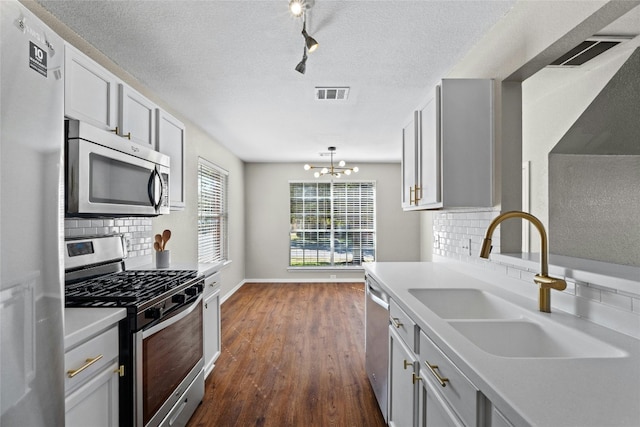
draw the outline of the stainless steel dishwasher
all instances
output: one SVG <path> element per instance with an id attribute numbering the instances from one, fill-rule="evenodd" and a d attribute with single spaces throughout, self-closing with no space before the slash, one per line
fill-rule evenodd
<path id="1" fill-rule="evenodd" d="M 366 371 L 385 421 L 388 422 L 388 392 L 387 388 L 388 380 L 389 346 L 389 298 L 372 277 L 366 275 L 365 334 L 365 363 Z"/>

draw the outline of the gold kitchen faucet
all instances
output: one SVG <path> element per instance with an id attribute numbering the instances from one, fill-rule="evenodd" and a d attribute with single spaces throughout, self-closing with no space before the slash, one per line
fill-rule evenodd
<path id="1" fill-rule="evenodd" d="M 539 285 L 539 311 L 544 312 L 551 313 L 551 302 L 550 289 L 562 290 L 566 289 L 566 281 L 562 279 L 552 277 L 548 275 L 548 241 L 546 232 L 542 223 L 538 218 L 528 213 L 520 211 L 508 211 L 498 216 L 492 221 L 487 229 L 480 253 L 480 257 L 488 259 L 491 251 L 491 237 L 496 227 L 503 221 L 510 218 L 519 218 L 524 219 L 532 223 L 539 232 L 541 240 L 540 266 L 541 272 L 534 276 L 534 282 Z"/>

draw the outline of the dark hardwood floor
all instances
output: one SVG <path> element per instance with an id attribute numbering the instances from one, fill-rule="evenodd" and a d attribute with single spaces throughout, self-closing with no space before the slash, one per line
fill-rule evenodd
<path id="1" fill-rule="evenodd" d="M 258 284 L 246 283 L 221 306 L 222 350 L 215 367 L 205 384 L 205 398 L 186 427 L 225 426 L 302 426 L 373 427 L 385 425 L 366 375 L 364 364 L 364 285 L 360 283 L 306 283 Z"/>

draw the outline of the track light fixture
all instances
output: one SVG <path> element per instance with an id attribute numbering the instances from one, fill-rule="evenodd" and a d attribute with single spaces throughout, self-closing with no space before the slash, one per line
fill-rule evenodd
<path id="1" fill-rule="evenodd" d="M 299 62 L 295 68 L 295 70 L 302 74 L 304 74 L 306 70 L 306 63 L 307 59 L 306 46 L 305 47 L 303 50 L 303 57 L 301 61 Z"/>
<path id="2" fill-rule="evenodd" d="M 318 46 L 318 42 L 306 32 L 306 14 L 303 20 L 303 25 L 302 34 L 305 40 L 305 45 L 309 52 L 310 53 L 314 52 L 317 48 Z"/>
<path id="3" fill-rule="evenodd" d="M 338 166 L 334 166 L 334 162 L 333 157 L 337 147 L 331 146 L 328 147 L 330 158 L 330 167 L 322 166 L 315 166 L 307 164 L 303 165 L 305 170 L 320 169 L 314 173 L 314 177 L 318 178 L 325 175 L 331 175 L 331 177 L 339 178 L 343 175 L 350 175 L 352 172 L 356 174 L 359 170 L 358 166 L 352 167 L 345 167 L 346 164 L 344 160 L 341 160 L 338 164 Z"/>
<path id="4" fill-rule="evenodd" d="M 289 5 L 290 11 L 294 17 L 298 17 L 302 16 L 303 22 L 302 35 L 304 39 L 304 48 L 302 61 L 296 65 L 295 70 L 302 74 L 305 74 L 306 68 L 307 52 L 311 53 L 315 51 L 319 45 L 317 41 L 306 32 L 306 11 L 312 7 L 315 0 L 290 0 Z"/>

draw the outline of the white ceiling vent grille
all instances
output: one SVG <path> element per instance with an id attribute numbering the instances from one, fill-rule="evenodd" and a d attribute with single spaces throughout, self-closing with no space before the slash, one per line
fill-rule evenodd
<path id="1" fill-rule="evenodd" d="M 321 101 L 346 101 L 348 98 L 350 87 L 315 87 L 315 99 Z"/>
<path id="2" fill-rule="evenodd" d="M 632 37 L 617 36 L 598 37 L 589 38 L 577 46 L 566 53 L 550 64 L 550 66 L 557 67 L 576 67 L 580 66 L 601 54 L 623 42 L 631 38 Z"/>

